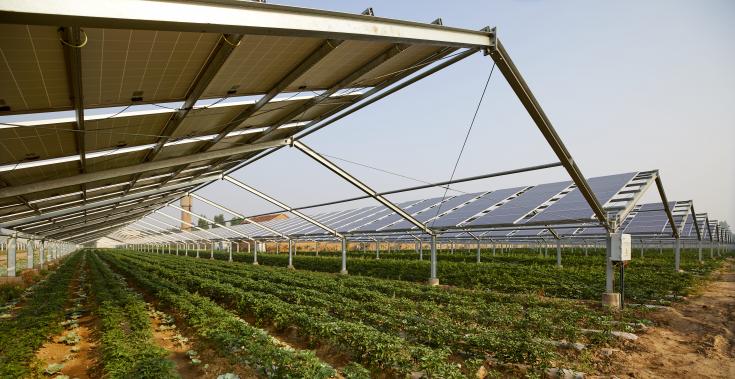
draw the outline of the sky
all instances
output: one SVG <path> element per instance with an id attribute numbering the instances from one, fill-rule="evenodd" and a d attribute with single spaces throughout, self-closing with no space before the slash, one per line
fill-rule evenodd
<path id="1" fill-rule="evenodd" d="M 355 13 L 372 6 L 376 16 L 426 22 L 442 17 L 444 25 L 476 30 L 492 25 L 585 176 L 590 177 L 634 171 L 659 169 L 669 200 L 693 200 L 697 212 L 708 212 L 712 218 L 735 221 L 735 69 L 735 2 L 731 1 L 451 1 L 272 1 L 268 3 L 301 6 Z M 424 181 L 448 180 L 492 66 L 491 58 L 477 54 L 372 105 L 302 140 L 320 153 L 387 170 Z M 470 176 L 558 161 L 500 73 L 495 70 L 454 177 Z M 359 191 L 296 150 L 285 148 L 235 173 L 236 177 L 294 207 L 360 195 Z M 480 191 L 569 179 L 564 170 L 559 168 L 456 185 L 461 192 Z M 202 196 L 215 198 L 248 216 L 277 208 L 222 181 L 200 190 Z M 338 164 L 379 192 L 421 183 L 334 159 Z M 399 201 L 443 195 L 441 188 L 390 196 L 391 201 Z M 207 215 L 220 213 L 195 200 L 194 211 Z M 373 203 L 357 202 L 320 210 L 345 209 Z M 643 201 L 660 201 L 655 190 L 650 190 Z"/>

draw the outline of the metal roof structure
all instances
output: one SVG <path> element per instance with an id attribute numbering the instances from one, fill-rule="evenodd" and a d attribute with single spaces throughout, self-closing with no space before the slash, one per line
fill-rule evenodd
<path id="1" fill-rule="evenodd" d="M 535 237 L 548 230 L 552 224 L 557 233 L 569 230 L 574 231 L 589 225 L 598 225 L 590 208 L 580 197 L 576 186 L 570 181 L 494 190 L 451 196 L 444 198 L 419 199 L 395 204 L 414 218 L 438 231 L 444 239 L 453 232 L 466 231 L 481 239 L 491 231 L 505 228 L 509 236 Z M 374 206 L 313 214 L 310 217 L 351 239 L 404 236 L 404 238 L 421 238 L 423 233 L 416 227 L 404 220 L 396 213 L 385 207 Z M 604 201 L 606 213 L 616 218 L 625 219 L 628 213 L 636 207 L 636 202 L 655 181 L 657 177 L 656 171 L 645 171 L 591 178 L 588 181 L 598 199 Z M 258 240 L 281 239 L 285 236 L 296 239 L 333 238 L 331 233 L 301 218 L 262 222 L 271 230 L 250 224 L 237 225 L 218 231 L 222 239 L 242 239 L 242 234 Z M 204 231 L 191 232 L 202 240 L 213 238 Z M 129 243 L 142 243 L 146 241 L 146 235 L 133 240 Z M 183 233 L 168 235 L 183 240 L 187 239 Z M 572 227 L 557 227 L 564 225 L 576 225 Z"/>
<path id="2" fill-rule="evenodd" d="M 642 194 L 655 183 L 668 223 L 676 225 L 677 202 L 670 207 L 658 171 L 644 171 L 586 179 L 493 29 L 469 30 L 445 26 L 439 21 L 424 23 L 234 0 L 168 1 L 113 0 L 105 1 L 6 0 L 0 3 L 0 142 L 0 225 L 3 235 L 80 244 L 106 237 L 128 241 L 132 239 L 180 240 L 331 238 L 418 238 L 462 236 L 497 238 L 556 238 L 580 234 L 605 235 L 620 231 L 636 208 Z M 476 53 L 485 54 L 501 73 L 556 156 L 557 162 L 385 192 L 377 191 L 305 144 L 301 139 Z M 364 196 L 305 207 L 311 208 L 361 199 L 374 199 L 376 206 L 311 215 L 232 177 L 231 173 L 284 147 L 294 148 L 360 190 Z M 394 204 L 387 196 L 396 193 L 538 170 L 562 166 L 570 178 L 566 181 Z M 172 236 L 166 229 L 179 228 L 179 222 L 147 217 L 155 213 L 172 218 L 159 210 L 189 194 L 249 223 L 243 225 L 182 232 Z M 203 199 L 195 191 L 220 179 L 271 203 L 295 218 L 259 223 L 210 199 Z M 677 241 L 687 227 L 670 229 Z M 436 264 L 432 263 L 432 279 L 436 279 Z M 719 226 L 710 235 L 723 235 Z"/>

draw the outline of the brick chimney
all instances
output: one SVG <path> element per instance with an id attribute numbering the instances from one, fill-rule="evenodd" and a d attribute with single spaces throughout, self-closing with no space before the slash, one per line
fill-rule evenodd
<path id="1" fill-rule="evenodd" d="M 181 211 L 181 218 L 182 222 L 181 225 L 181 229 L 187 231 L 191 231 L 191 226 L 185 223 L 192 224 L 192 218 L 191 214 Z M 188 195 L 181 198 L 180 203 L 180 207 L 186 211 L 191 212 L 192 208 L 192 197 Z"/>

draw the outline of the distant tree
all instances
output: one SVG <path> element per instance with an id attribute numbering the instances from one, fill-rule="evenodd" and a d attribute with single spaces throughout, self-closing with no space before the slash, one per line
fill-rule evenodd
<path id="1" fill-rule="evenodd" d="M 244 221 L 244 219 L 239 217 L 236 217 L 230 220 L 230 225 L 239 225 L 243 223 Z"/>
<path id="2" fill-rule="evenodd" d="M 213 229 L 214 228 L 218 227 L 216 224 L 222 225 L 225 225 L 225 221 L 226 222 L 223 214 L 217 214 L 219 215 L 215 215 L 213 220 L 215 224 L 212 224 Z"/>
<path id="3" fill-rule="evenodd" d="M 209 229 L 209 224 L 206 220 L 202 218 L 198 218 L 197 222 L 197 226 L 200 228 L 205 229 Z"/>

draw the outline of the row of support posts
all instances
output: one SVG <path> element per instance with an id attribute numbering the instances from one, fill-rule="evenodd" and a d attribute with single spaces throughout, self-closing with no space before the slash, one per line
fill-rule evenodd
<path id="1" fill-rule="evenodd" d="M 27 259 L 25 269 L 43 268 L 48 264 L 61 258 L 76 250 L 77 246 L 71 243 L 62 241 L 35 240 L 29 238 L 25 240 L 25 248 Z M 16 233 L 8 238 L 6 245 L 7 253 L 7 277 L 15 277 L 17 269 L 17 255 L 19 248 L 23 246 Z M 35 256 L 36 250 L 38 253 L 38 262 L 35 261 Z"/>

